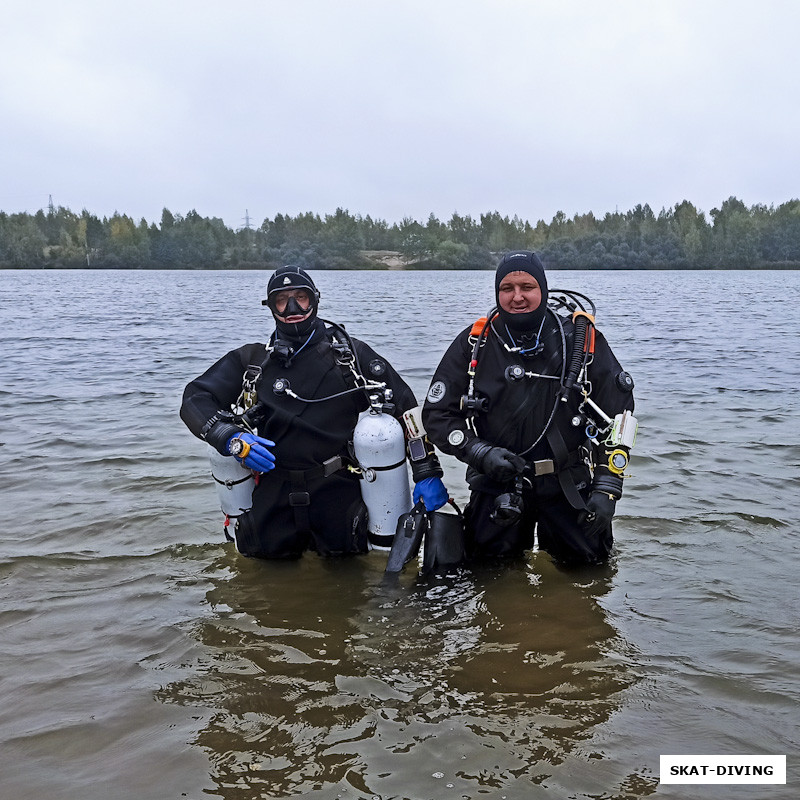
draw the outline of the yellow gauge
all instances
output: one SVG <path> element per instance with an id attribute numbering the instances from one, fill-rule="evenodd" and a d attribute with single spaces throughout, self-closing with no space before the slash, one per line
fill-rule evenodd
<path id="1" fill-rule="evenodd" d="M 627 453 L 624 450 L 616 449 L 609 454 L 608 463 L 608 467 L 611 472 L 618 475 L 622 475 L 628 464 L 629 460 Z"/>

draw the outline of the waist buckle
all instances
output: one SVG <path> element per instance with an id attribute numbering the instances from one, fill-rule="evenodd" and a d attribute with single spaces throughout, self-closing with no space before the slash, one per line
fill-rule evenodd
<path id="1" fill-rule="evenodd" d="M 555 473 L 555 466 L 552 459 L 541 460 L 533 461 L 532 463 L 534 474 L 537 477 L 544 475 Z"/>

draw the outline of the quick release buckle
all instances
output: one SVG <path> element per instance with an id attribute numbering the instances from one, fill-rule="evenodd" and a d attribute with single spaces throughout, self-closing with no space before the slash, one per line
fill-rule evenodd
<path id="1" fill-rule="evenodd" d="M 306 490 L 301 492 L 289 492 L 289 504 L 291 507 L 304 506 L 310 506 L 310 495 Z"/>

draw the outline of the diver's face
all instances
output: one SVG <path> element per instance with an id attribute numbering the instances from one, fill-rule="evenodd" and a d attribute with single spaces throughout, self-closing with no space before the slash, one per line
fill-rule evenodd
<path id="1" fill-rule="evenodd" d="M 283 322 L 290 323 L 297 323 L 307 319 L 311 312 L 311 297 L 309 293 L 306 289 L 292 289 L 278 292 L 275 297 L 274 302 L 275 313 L 280 317 Z"/>
<path id="2" fill-rule="evenodd" d="M 540 306 L 542 298 L 540 286 L 534 277 L 524 271 L 516 271 L 510 273 L 502 279 L 498 292 L 498 301 L 501 308 L 506 312 L 512 314 L 533 312 Z"/>

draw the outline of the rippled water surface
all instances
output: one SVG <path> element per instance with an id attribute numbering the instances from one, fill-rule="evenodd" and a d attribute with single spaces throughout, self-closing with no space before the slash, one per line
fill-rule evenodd
<path id="1" fill-rule="evenodd" d="M 308 555 L 297 563 L 264 563 L 241 558 L 224 542 L 204 446 L 187 432 L 176 414 L 184 385 L 224 352 L 244 342 L 265 340 L 270 320 L 259 304 L 268 274 L 253 272 L 0 272 L 0 469 L 4 518 L 0 533 L 0 797 L 37 798 L 334 798 L 719 798 L 787 800 L 800 795 L 800 612 L 798 523 L 800 274 L 793 272 L 553 272 L 549 283 L 589 294 L 598 303 L 598 324 L 635 380 L 640 433 L 615 528 L 617 547 L 613 562 L 601 569 L 563 572 L 537 551 L 523 562 L 422 579 L 410 566 L 398 581 L 384 579 L 385 554 L 331 561 Z M 393 362 L 421 399 L 440 355 L 458 331 L 484 313 L 491 302 L 492 272 L 319 272 L 323 317 L 340 321 Z M 787 754 L 787 786 L 659 786 L 659 754 Z M 447 459 L 446 482 L 459 503 L 466 501 L 463 468 Z"/>

